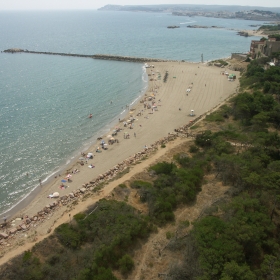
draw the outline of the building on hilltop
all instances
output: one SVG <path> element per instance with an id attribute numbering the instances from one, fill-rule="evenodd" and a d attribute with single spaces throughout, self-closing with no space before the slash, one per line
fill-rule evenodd
<path id="1" fill-rule="evenodd" d="M 269 40 L 265 41 L 264 51 L 264 55 L 266 56 L 270 56 L 273 54 L 271 53 L 279 52 L 280 50 L 280 41 L 276 41 L 276 39 L 274 38 L 269 38 Z"/>
<path id="2" fill-rule="evenodd" d="M 268 38 L 268 40 L 262 40 L 258 41 L 252 40 L 251 43 L 250 49 L 250 53 L 253 59 L 256 58 L 263 56 L 270 56 L 275 52 L 279 52 L 280 50 L 280 41 L 277 41 L 276 38 Z"/>
<path id="3" fill-rule="evenodd" d="M 264 51 L 264 47 L 265 41 L 261 41 L 260 39 L 260 41 L 252 40 L 251 42 L 250 51 L 251 57 L 254 59 L 263 55 Z"/>

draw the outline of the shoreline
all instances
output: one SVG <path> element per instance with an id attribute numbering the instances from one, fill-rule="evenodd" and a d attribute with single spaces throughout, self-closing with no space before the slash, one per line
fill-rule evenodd
<path id="1" fill-rule="evenodd" d="M 69 187 L 64 190 L 57 189 L 62 177 L 57 178 L 43 187 L 41 192 L 23 209 L 18 209 L 18 213 L 13 216 L 18 218 L 12 222 L 14 232 L 7 241 L 14 244 L 2 245 L 4 257 L 0 260 L 2 264 L 8 258 L 21 252 L 25 247 L 18 247 L 19 240 L 29 245 L 45 237 L 51 232 L 52 227 L 68 220 L 64 214 L 72 209 L 79 211 L 85 210 L 87 206 L 102 198 L 106 198 L 117 183 L 129 177 L 141 167 L 147 168 L 151 159 L 167 151 L 170 145 L 185 140 L 173 138 L 174 130 L 187 125 L 198 116 L 203 116 L 215 108 L 236 92 L 239 85 L 238 81 L 230 82 L 225 75 L 221 75 L 221 68 L 204 64 L 197 64 L 182 62 L 161 62 L 155 64 L 154 73 L 160 73 L 163 79 L 165 73 L 169 73 L 167 82 L 159 81 L 156 86 L 156 92 L 152 93 L 153 83 L 149 82 L 149 87 L 142 98 L 154 96 L 158 106 L 158 111 L 153 111 L 143 108 L 143 99 L 138 101 L 134 110 L 127 112 L 135 117 L 134 126 L 131 130 L 125 128 L 118 135 L 119 142 L 109 146 L 108 150 L 101 153 L 95 153 L 96 143 L 87 150 L 94 153 L 94 158 L 82 167 L 76 162 L 71 165 L 72 170 L 78 168 L 80 172 L 72 176 L 73 182 L 67 183 Z M 31 220 L 26 230 L 15 230 L 23 223 L 20 217 L 36 217 L 40 211 L 56 201 L 47 197 L 48 193 L 58 192 L 64 197 L 69 197 L 69 193 L 74 193 L 73 203 L 63 205 L 63 199 L 58 200 L 55 210 L 48 212 L 40 222 Z M 120 162 L 131 163 L 132 169 L 120 179 L 116 179 L 114 171 Z M 91 183 L 99 177 L 109 173 L 108 178 L 113 180 L 96 193 L 92 192 L 97 185 Z M 139 160 L 138 155 L 147 156 L 142 152 L 147 144 L 149 153 L 146 160 L 140 160 L 141 164 L 135 165 L 133 160 Z M 166 149 L 160 148 L 159 139 L 167 138 L 171 137 Z M 128 131 L 131 135 L 129 140 L 122 137 L 124 131 Z M 197 116 L 193 117 L 188 115 L 193 108 Z M 134 114 L 143 110 L 143 114 L 138 117 Z M 74 206 L 74 202 L 79 200 L 84 202 Z M 88 164 L 95 164 L 95 168 L 88 168 Z M 227 70 L 234 73 L 239 77 L 239 72 Z M 81 188 L 87 189 L 84 193 L 80 193 Z M 36 239 L 29 240 L 34 234 Z M 186 93 L 187 88 L 191 88 L 190 92 Z M 147 73 L 152 77 L 150 69 Z M 95 186 L 87 188 L 90 184 Z M 159 144 L 153 146 L 154 142 Z"/>
<path id="2" fill-rule="evenodd" d="M 64 174 L 67 170 L 71 169 L 77 162 L 81 152 L 85 152 L 87 151 L 98 142 L 97 138 L 101 136 L 105 137 L 108 130 L 108 132 L 119 123 L 118 119 L 122 118 L 126 118 L 129 113 L 128 109 L 124 107 L 124 109 L 108 123 L 103 126 L 99 131 L 95 132 L 92 136 L 87 142 L 81 143 L 81 147 L 75 151 L 65 159 L 65 164 L 59 166 L 59 167 L 52 170 L 50 172 L 42 181 L 42 189 L 39 184 L 33 187 L 34 188 L 30 191 L 11 207 L 0 214 L 1 224 L 5 216 L 7 218 L 7 222 L 15 218 L 21 210 L 26 208 L 41 192 L 44 187 L 52 183 L 60 174 Z M 147 91 L 149 87 L 149 83 L 147 79 L 145 86 L 139 91 L 138 96 L 132 100 L 128 107 L 132 108 L 136 107 Z M 147 70 L 143 71 L 141 76 L 142 80 L 144 75 L 148 79 Z"/>
<path id="3" fill-rule="evenodd" d="M 236 30 L 240 32 L 248 33 L 248 36 L 263 37 L 267 38 L 268 35 L 263 34 L 263 31 L 246 29 L 247 30 Z"/>

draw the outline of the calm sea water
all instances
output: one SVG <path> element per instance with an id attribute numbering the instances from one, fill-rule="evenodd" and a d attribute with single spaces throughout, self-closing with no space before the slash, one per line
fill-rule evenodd
<path id="1" fill-rule="evenodd" d="M 77 58 L 29 54 L 0 54 L 0 214 L 4 213 L 25 197 L 33 189 L 37 186 L 39 179 L 45 180 L 57 172 L 96 139 L 97 135 L 107 131 L 117 121 L 127 104 L 131 104 L 145 92 L 147 85 L 147 77 L 142 64 L 134 63 L 95 60 L 87 58 Z M 252 21 L 218 19 L 198 17 L 176 17 L 168 14 L 84 11 L 46 12 L 0 12 L 0 50 L 16 47 L 30 50 L 88 54 L 108 54 L 184 60 L 198 62 L 203 52 L 205 61 L 230 56 L 231 52 L 248 52 L 251 40 L 256 38 L 247 38 L 236 36 L 236 32 L 229 29 L 250 29 L 249 24 L 260 24 Z M 195 29 L 185 28 L 189 24 L 225 27 L 222 29 Z M 181 25 L 179 29 L 168 29 L 167 25 Z M 86 118 L 90 112 L 94 115 L 92 119 Z"/>

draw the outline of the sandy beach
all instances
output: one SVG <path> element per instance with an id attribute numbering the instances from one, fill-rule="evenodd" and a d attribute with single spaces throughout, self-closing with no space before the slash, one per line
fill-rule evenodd
<path id="1" fill-rule="evenodd" d="M 240 30 L 241 32 L 248 33 L 249 36 L 263 37 L 267 38 L 268 35 L 262 33 L 264 32 L 261 30 L 255 29 L 257 30 Z"/>
<path id="2" fill-rule="evenodd" d="M 239 74 L 240 73 L 225 69 L 200 63 L 174 62 L 155 62 L 153 68 L 146 68 L 150 79 L 156 79 L 149 82 L 149 89 L 138 104 L 127 110 L 127 117 L 117 125 L 121 130 L 114 138 L 120 142 L 109 145 L 107 150 L 101 149 L 100 140 L 86 151 L 94 155 L 93 159 L 89 159 L 82 167 L 78 158 L 69 169 L 47 184 L 43 184 L 40 193 L 23 209 L 15 209 L 16 213 L 8 219 L 17 219 L 13 224 L 15 228 L 21 222 L 19 218 L 27 216 L 31 217 L 35 215 L 47 205 L 56 200 L 47 196 L 58 191 L 61 197 L 81 188 L 81 187 L 124 160 L 148 147 L 157 140 L 166 136 L 177 128 L 190 122 L 194 117 L 189 115 L 193 109 L 196 116 L 202 115 L 224 101 L 224 100 L 237 91 Z M 86 209 L 90 205 L 102 198 L 108 196 L 113 189 L 121 183 L 148 166 L 170 148 L 180 144 L 181 139 L 169 143 L 165 149 L 160 149 L 154 154 L 139 164 L 132 167 L 129 172 L 119 179 L 106 184 L 100 192 L 88 197 L 74 207 L 61 206 L 44 222 L 14 238 L 23 238 L 24 242 L 15 242 L 8 247 L 1 246 L 2 256 L 0 263 L 2 264 L 9 259 L 34 245 L 34 244 L 47 236 L 55 226 L 67 221 L 76 213 Z M 69 172 L 72 176 L 70 182 L 65 182 L 66 189 L 60 189 L 61 181 Z M 227 76 L 223 75 L 222 71 L 235 74 L 238 78 L 234 81 L 228 81 Z M 132 129 L 124 126 L 123 121 L 127 121 L 131 116 L 135 119 L 132 124 Z M 144 107 L 146 97 L 146 104 L 152 105 L 153 100 L 156 107 L 152 110 Z M 108 135 L 112 135 L 114 128 L 106 135 L 102 135 L 103 140 L 108 143 Z M 130 138 L 124 139 L 124 133 L 129 134 Z M 71 174 L 75 169 L 79 169 L 79 173 Z M 101 153 L 96 152 L 97 147 L 100 147 Z M 164 78 L 168 71 L 168 76 L 165 83 Z M 95 168 L 88 168 L 92 164 Z"/>

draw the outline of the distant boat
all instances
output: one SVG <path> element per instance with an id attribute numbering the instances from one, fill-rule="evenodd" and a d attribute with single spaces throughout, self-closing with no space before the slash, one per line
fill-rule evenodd
<path id="1" fill-rule="evenodd" d="M 88 118 L 92 118 L 92 114 L 89 114 Z"/>

